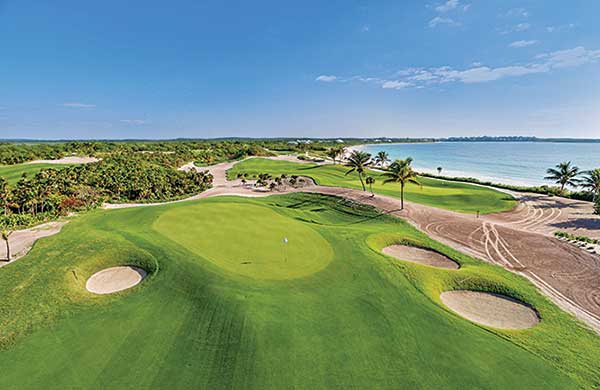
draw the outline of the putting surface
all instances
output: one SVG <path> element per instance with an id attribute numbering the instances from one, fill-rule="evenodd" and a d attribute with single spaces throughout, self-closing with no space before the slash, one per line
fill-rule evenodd
<path id="1" fill-rule="evenodd" d="M 244 203 L 230 203 L 226 204 L 199 204 L 189 207 L 176 209 L 163 213 L 154 225 L 156 230 L 175 242 L 227 271 L 254 278 L 279 280 L 306 276 L 325 268 L 333 258 L 333 250 L 327 241 L 309 225 L 281 215 L 266 207 Z"/>
<path id="2" fill-rule="evenodd" d="M 27 256 L 0 270 L 0 343 L 1 389 L 330 389 L 592 389 L 600 380 L 596 362 L 600 352 L 600 340 L 541 296 L 536 288 L 520 277 L 455 252 L 435 242 L 402 221 L 337 198 L 318 195 L 292 194 L 258 199 L 225 197 L 153 207 L 93 212 L 71 221 L 59 234 L 39 240 Z M 480 327 L 448 310 L 439 299 L 440 293 L 458 286 L 494 288 L 519 297 L 539 310 L 543 320 L 531 329 L 513 332 Z M 92 295 L 84 288 L 88 278 L 99 270 L 128 264 L 148 270 L 148 276 L 137 287 L 112 294 Z M 401 239 L 440 252 L 461 263 L 461 270 L 443 270 L 395 260 L 381 254 L 381 249 Z M 303 245 L 289 262 L 290 272 L 284 275 L 280 261 L 261 264 L 264 272 L 245 276 L 243 265 L 228 262 L 236 252 L 230 247 L 244 244 L 246 252 L 262 257 L 275 253 L 281 239 L 280 227 L 285 229 L 291 246 L 296 240 Z M 253 228 L 267 229 L 266 221 L 273 221 L 271 234 L 254 235 Z M 277 243 L 265 247 L 259 238 Z M 321 260 L 317 262 L 306 253 L 316 253 Z M 286 279 L 263 278 L 274 273 Z"/>

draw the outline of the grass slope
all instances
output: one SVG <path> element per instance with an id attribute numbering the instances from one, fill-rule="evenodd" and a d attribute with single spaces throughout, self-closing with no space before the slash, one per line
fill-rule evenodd
<path id="1" fill-rule="evenodd" d="M 41 170 L 50 168 L 55 169 L 59 169 L 69 165 L 67 164 L 58 164 L 36 163 L 34 164 L 26 164 L 4 165 L 0 165 L 0 177 L 3 177 L 8 180 L 9 184 L 15 184 L 22 176 L 25 172 L 29 177 L 33 176 Z"/>
<path id="2" fill-rule="evenodd" d="M 420 176 L 419 181 L 423 186 L 408 184 L 405 189 L 405 198 L 410 201 L 440 208 L 467 213 L 474 213 L 478 211 L 483 214 L 510 210 L 516 206 L 516 201 L 509 195 L 492 189 L 465 183 L 438 180 Z M 321 165 L 255 158 L 246 160 L 235 165 L 228 173 L 230 179 L 235 179 L 238 173 L 247 173 L 251 175 L 256 175 L 260 173 L 270 173 L 274 175 L 299 175 L 311 177 L 318 184 L 326 186 L 336 186 L 361 189 L 360 183 L 356 173 L 345 175 L 349 168 L 339 165 Z M 383 184 L 384 179 L 380 172 L 370 171 L 369 175 L 376 179 L 373 189 L 376 193 L 399 198 L 400 189 L 398 184 Z"/>
<path id="3" fill-rule="evenodd" d="M 546 300 L 525 279 L 470 258 L 433 241 L 404 222 L 337 198 L 304 193 L 258 199 L 227 197 L 156 207 L 93 212 L 65 226 L 61 234 L 39 241 L 28 256 L 0 270 L 0 338 L 2 371 L 0 389 L 128 388 L 211 389 L 349 389 L 465 389 L 556 389 L 593 388 L 600 385 L 597 363 L 600 352 L 600 340 Z M 455 288 L 474 288 L 509 293 L 537 307 L 543 319 L 539 326 L 525 331 L 501 331 L 477 326 L 443 308 L 438 297 L 442 290 Z M 141 265 L 151 272 L 147 280 L 133 289 L 107 296 L 96 296 L 85 292 L 85 279 L 100 269 L 119 264 Z M 449 271 L 398 261 L 381 254 L 380 249 L 392 242 L 408 242 L 440 250 L 463 265 L 459 271 Z M 290 245 L 315 246 L 299 250 L 284 263 L 272 245 L 288 234 Z M 250 274 L 234 249 L 238 244 L 263 261 L 256 273 Z M 318 259 L 305 258 L 307 270 L 302 270 L 301 257 L 317 252 Z M 327 265 L 317 270 L 315 263 L 330 256 Z M 272 275 L 287 277 L 272 280 Z"/>

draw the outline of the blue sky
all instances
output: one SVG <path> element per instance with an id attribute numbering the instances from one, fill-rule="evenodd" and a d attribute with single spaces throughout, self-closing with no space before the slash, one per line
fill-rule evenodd
<path id="1" fill-rule="evenodd" d="M 58 0 L 52 1 L 0 0 L 0 138 L 155 138 L 245 136 L 337 137 L 501 135 L 534 135 L 542 137 L 600 137 L 600 1 L 459 0 L 433 1 L 169 1 L 138 0 L 90 2 Z"/>

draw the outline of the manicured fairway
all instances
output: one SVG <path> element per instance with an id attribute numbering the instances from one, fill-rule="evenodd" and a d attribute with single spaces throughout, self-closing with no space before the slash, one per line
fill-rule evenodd
<path id="1" fill-rule="evenodd" d="M 303 193 L 257 199 L 225 197 L 154 207 L 94 212 L 69 223 L 60 234 L 40 241 L 27 257 L 0 269 L 0 348 L 0 389 L 389 389 L 591 389 L 600 384 L 597 362 L 600 355 L 600 339 L 542 297 L 528 282 L 499 268 L 473 260 L 427 238 L 406 223 L 337 198 Z M 537 327 L 521 331 L 501 331 L 477 326 L 443 307 L 438 295 L 445 289 L 484 289 L 512 295 L 536 307 L 543 319 Z M 94 295 L 85 291 L 85 279 L 102 268 L 124 264 L 141 266 L 151 273 L 139 286 L 113 295 Z M 444 270 L 397 260 L 381 254 L 382 247 L 407 242 L 438 250 L 461 264 L 461 270 Z M 282 235 L 289 237 L 287 259 L 281 260 Z"/>
<path id="2" fill-rule="evenodd" d="M 483 214 L 510 210 L 516 206 L 516 202 L 510 195 L 491 189 L 470 184 L 432 179 L 420 176 L 419 181 L 423 186 L 408 184 L 405 190 L 405 196 L 407 200 L 418 203 L 460 212 L 471 213 L 479 212 Z M 314 179 L 319 185 L 353 188 L 361 188 L 357 173 L 345 175 L 349 168 L 339 165 L 318 165 L 256 158 L 237 163 L 228 173 L 229 178 L 234 179 L 238 173 L 246 173 L 253 175 L 264 173 L 308 176 Z M 384 179 L 380 172 L 370 171 L 369 175 L 375 178 L 374 192 L 385 195 L 399 198 L 399 184 L 383 184 Z"/>
<path id="3" fill-rule="evenodd" d="M 35 164 L 27 164 L 5 165 L 0 165 L 0 177 L 3 177 L 8 180 L 9 184 L 15 184 L 21 178 L 24 172 L 31 177 L 33 176 L 41 170 L 49 168 L 56 169 L 61 169 L 69 164 L 57 164 L 37 163 Z"/>

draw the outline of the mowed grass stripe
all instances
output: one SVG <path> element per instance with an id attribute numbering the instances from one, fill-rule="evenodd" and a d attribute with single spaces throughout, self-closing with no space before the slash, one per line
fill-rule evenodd
<path id="1" fill-rule="evenodd" d="M 516 205 L 516 200 L 506 193 L 472 184 L 440 180 L 419 176 L 418 180 L 421 185 L 407 184 L 405 191 L 405 199 L 422 204 L 465 213 L 475 213 L 479 211 L 482 214 L 512 210 Z M 346 174 L 350 169 L 341 165 L 319 165 L 266 159 L 262 158 L 252 158 L 239 163 L 227 172 L 229 179 L 235 179 L 239 173 L 246 173 L 254 176 L 260 173 L 269 173 L 275 176 L 283 174 L 305 176 L 311 177 L 318 185 L 333 186 L 360 189 L 360 183 L 356 173 Z M 370 170 L 367 174 L 376 180 L 372 190 L 376 193 L 393 197 L 400 198 L 400 191 L 399 184 L 383 184 L 384 178 L 380 172 Z"/>
<path id="2" fill-rule="evenodd" d="M 459 271 L 439 270 L 414 264 L 401 264 L 379 253 L 378 247 L 394 237 L 406 237 L 442 251 L 451 251 L 395 218 L 379 216 L 368 208 L 351 208 L 338 198 L 304 194 L 297 194 L 259 199 L 217 198 L 158 207 L 92 213 L 72 222 L 59 234 L 41 242 L 28 256 L 1 270 L 0 293 L 4 298 L 2 310 L 11 313 L 14 306 L 29 305 L 9 326 L 6 315 L 0 316 L 0 335 L 17 334 L 0 355 L 0 363 L 7 374 L 0 376 L 0 388 L 100 388 L 201 388 L 220 389 L 415 388 L 567 389 L 593 386 L 599 375 L 587 369 L 600 349 L 597 338 L 551 304 L 523 279 L 463 255 L 457 259 L 464 267 Z M 333 247 L 333 258 L 325 268 L 299 278 L 276 280 L 253 279 L 225 270 L 156 230 L 156 222 L 166 212 L 235 206 L 245 204 L 254 212 L 276 213 L 290 222 L 308 225 Z M 520 292 L 520 298 L 535 305 L 548 321 L 526 331 L 515 333 L 483 329 L 442 308 L 434 299 L 438 291 L 466 278 L 474 282 L 490 279 L 501 287 Z M 93 296 L 82 290 L 82 283 L 71 282 L 67 271 L 76 267 L 81 279 L 115 262 L 152 265 L 156 260 L 159 271 L 131 290 L 110 296 Z M 55 287 L 28 285 L 28 294 L 16 294 L 14 288 L 25 275 L 45 276 L 37 280 Z M 240 221 L 233 217 L 222 222 L 221 229 L 227 230 Z M 65 256 L 62 247 L 77 248 Z M 31 322 L 31 317 L 51 320 Z"/>

